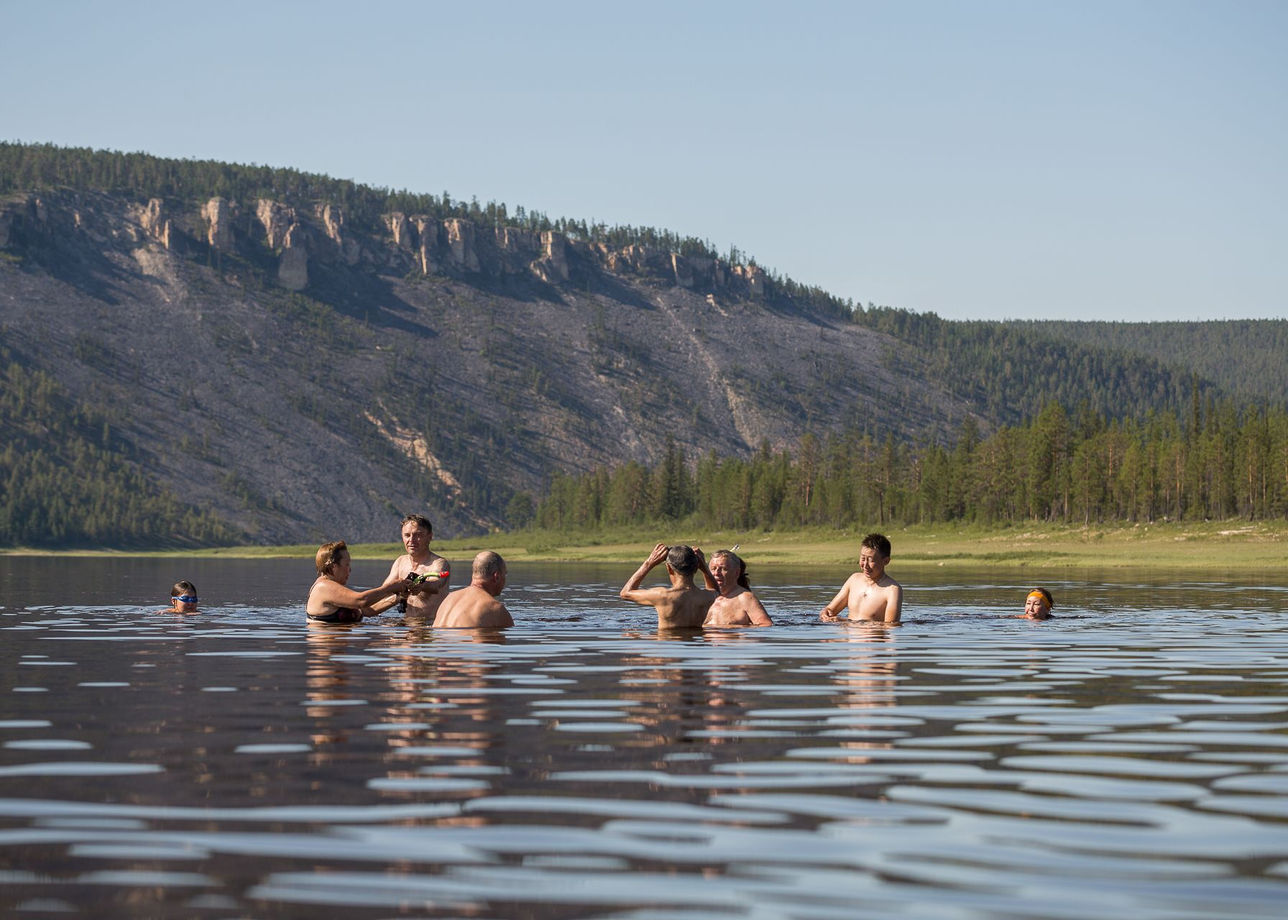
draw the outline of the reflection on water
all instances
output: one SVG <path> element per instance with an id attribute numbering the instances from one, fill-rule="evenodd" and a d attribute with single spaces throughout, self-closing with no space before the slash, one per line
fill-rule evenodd
<path id="1" fill-rule="evenodd" d="M 173 562 L 140 561 L 127 585 L 92 571 L 55 587 L 7 559 L 0 622 L 0 914 L 72 913 L 91 917 L 386 916 L 583 918 L 832 917 L 1281 917 L 1288 891 L 1288 633 L 1283 622 L 1285 586 L 1171 585 L 1142 578 L 1120 587 L 1069 578 L 1055 585 L 1058 619 L 1044 625 L 1016 619 L 1025 582 L 909 584 L 908 624 L 892 631 L 822 625 L 814 618 L 845 573 L 767 574 L 756 588 L 779 626 L 691 635 L 658 634 L 647 613 L 615 599 L 621 568 L 512 568 L 508 603 L 520 626 L 493 634 L 405 627 L 392 618 L 355 627 L 305 627 L 300 602 L 308 580 L 300 562 L 184 566 L 213 609 L 195 618 L 156 614 L 152 586 L 174 582 Z"/>

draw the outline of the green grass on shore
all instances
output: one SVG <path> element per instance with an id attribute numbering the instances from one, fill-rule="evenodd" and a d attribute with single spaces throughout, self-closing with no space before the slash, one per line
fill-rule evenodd
<path id="1" fill-rule="evenodd" d="M 1288 522 L 1220 522 L 1090 526 L 1032 525 L 1009 527 L 912 526 L 885 529 L 893 544 L 892 568 L 938 567 L 947 569 L 1012 568 L 1049 570 L 1067 568 L 1187 570 L 1199 572 L 1282 570 L 1288 565 Z M 739 544 L 739 553 L 757 565 L 849 565 L 855 562 L 864 531 L 805 530 L 764 532 L 690 531 L 678 525 L 670 528 L 561 533 L 529 531 L 434 541 L 434 550 L 455 560 L 469 559 L 480 549 L 494 549 L 511 562 L 572 562 L 639 563 L 656 542 L 688 542 L 709 552 Z M 74 551 L 72 555 L 141 555 L 243 558 L 312 558 L 316 545 L 254 546 L 152 552 L 122 551 Z M 402 551 L 400 543 L 352 545 L 356 559 L 391 558 Z M 11 553 L 44 554 L 34 550 L 7 550 Z"/>

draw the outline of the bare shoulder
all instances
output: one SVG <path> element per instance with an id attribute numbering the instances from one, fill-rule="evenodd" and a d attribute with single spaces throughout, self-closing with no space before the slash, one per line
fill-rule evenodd
<path id="1" fill-rule="evenodd" d="M 507 608 L 500 602 L 494 600 L 479 616 L 479 626 L 496 627 L 506 627 L 514 625 L 513 619 Z"/>
<path id="2" fill-rule="evenodd" d="M 671 595 L 672 589 L 668 587 L 639 588 L 628 590 L 623 590 L 620 594 L 620 598 L 644 605 L 650 605 L 655 606 L 659 603 L 666 603 Z"/>

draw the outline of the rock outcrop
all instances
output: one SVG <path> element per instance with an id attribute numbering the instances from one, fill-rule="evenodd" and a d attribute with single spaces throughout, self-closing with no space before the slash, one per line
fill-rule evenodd
<path id="1" fill-rule="evenodd" d="M 732 271 L 734 275 L 746 283 L 750 297 L 757 299 L 764 298 L 766 291 L 766 274 L 758 265 L 751 264 L 743 266 L 733 266 Z"/>
<path id="2" fill-rule="evenodd" d="M 391 235 L 395 246 L 401 250 L 411 253 L 416 247 L 413 235 L 413 226 L 405 214 L 398 212 L 393 212 L 382 216 Z"/>
<path id="3" fill-rule="evenodd" d="M 33 192 L 0 204 L 0 246 L 12 246 L 12 240 L 61 232 L 64 222 L 87 236 L 156 243 L 172 252 L 190 233 L 205 239 L 213 251 L 251 255 L 251 247 L 266 249 L 276 257 L 276 270 L 269 278 L 292 292 L 305 290 L 322 269 L 341 267 L 425 276 L 446 275 L 463 280 L 478 277 L 537 282 L 554 286 L 588 283 L 596 273 L 612 274 L 658 286 L 673 286 L 699 295 L 718 294 L 737 299 L 762 300 L 773 296 L 773 281 L 759 265 L 736 265 L 708 255 L 683 254 L 652 243 L 635 242 L 621 247 L 524 226 L 480 225 L 464 217 L 441 217 L 392 211 L 379 215 L 373 224 L 350 225 L 341 207 L 324 201 L 303 206 L 263 197 L 242 202 L 218 196 L 205 201 L 198 213 L 184 212 L 159 197 L 129 208 L 122 224 L 103 223 L 94 203 L 55 194 L 58 227 L 50 226 L 46 199 Z"/>
<path id="4" fill-rule="evenodd" d="M 296 209 L 268 199 L 259 199 L 256 205 L 256 217 L 265 229 L 265 241 L 267 246 L 275 251 L 285 248 L 288 231 L 297 221 Z"/>
<path id="5" fill-rule="evenodd" d="M 222 252 L 231 252 L 234 247 L 233 226 L 234 209 L 229 201 L 221 197 L 215 197 L 208 201 L 202 210 L 202 217 L 208 222 L 208 242 L 212 249 Z"/>
<path id="6" fill-rule="evenodd" d="M 542 256 L 531 263 L 530 268 L 541 280 L 549 284 L 566 283 L 570 277 L 567 255 L 567 239 L 561 234 L 551 231 L 541 233 Z"/>
<path id="7" fill-rule="evenodd" d="M 356 240 L 348 236 L 344 230 L 344 215 L 338 206 L 327 203 L 319 206 L 316 214 L 320 217 L 325 234 L 334 244 L 342 261 L 346 264 L 351 266 L 356 265 L 361 257 L 361 250 Z"/>
<path id="8" fill-rule="evenodd" d="M 676 285 L 685 288 L 692 288 L 694 284 L 694 275 L 688 260 L 678 253 L 673 252 L 670 254 L 672 271 Z"/>
<path id="9" fill-rule="evenodd" d="M 519 274 L 529 271 L 531 262 L 536 258 L 540 248 L 539 235 L 534 231 L 518 227 L 503 226 L 495 228 L 494 237 L 499 256 L 498 263 L 498 271 L 503 274 Z"/>
<path id="10" fill-rule="evenodd" d="M 440 239 L 440 223 L 436 219 L 425 217 L 413 217 L 411 221 L 415 228 L 419 246 L 416 254 L 421 274 L 428 275 L 436 273 L 440 265 L 437 255 Z"/>
<path id="11" fill-rule="evenodd" d="M 151 198 L 141 213 L 139 219 L 140 225 L 146 237 L 158 243 L 167 250 L 173 249 L 175 240 L 173 223 L 168 215 L 163 201 L 158 198 Z"/>
<path id="12" fill-rule="evenodd" d="M 282 251 L 277 274 L 278 283 L 289 290 L 300 291 L 308 285 L 308 256 L 306 232 L 300 223 L 292 223 L 283 236 Z"/>
<path id="13" fill-rule="evenodd" d="M 447 264 L 450 268 L 469 273 L 480 273 L 481 267 L 475 244 L 475 225 L 469 220 L 458 218 L 444 220 L 448 250 Z"/>

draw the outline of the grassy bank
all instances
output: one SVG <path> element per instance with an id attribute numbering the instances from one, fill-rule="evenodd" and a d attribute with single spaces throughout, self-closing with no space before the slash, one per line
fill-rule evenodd
<path id="1" fill-rule="evenodd" d="M 1288 522 L 1256 523 L 1225 522 L 1078 527 L 1047 525 L 999 528 L 932 526 L 887 528 L 894 550 L 893 571 L 920 567 L 1056 569 L 1067 568 L 1118 569 L 1138 568 L 1214 573 L 1288 568 Z M 694 532 L 673 528 L 572 533 L 527 532 L 435 541 L 435 550 L 455 560 L 469 559 L 480 549 L 493 549 L 512 562 L 602 562 L 626 565 L 640 562 L 655 542 L 690 542 L 708 551 L 740 544 L 740 554 L 757 565 L 850 565 L 856 560 L 863 531 L 806 530 L 786 532 Z M 145 554 L 240 558 L 277 557 L 312 558 L 315 544 L 271 547 L 235 547 Z M 354 545 L 355 559 L 391 558 L 402 551 L 400 543 Z M 105 551 L 94 555 L 145 555 Z"/>
<path id="2" fill-rule="evenodd" d="M 1216 523 L 1094 527 L 1087 528 L 1050 525 L 1008 528 L 924 526 L 885 529 L 893 545 L 893 567 L 981 568 L 1146 568 L 1210 572 L 1282 569 L 1288 566 L 1288 524 Z M 480 548 L 493 549 L 512 561 L 598 561 L 628 564 L 640 562 L 655 542 L 689 542 L 710 551 L 739 544 L 739 554 L 759 565 L 852 565 L 856 560 L 864 531 L 716 532 L 687 533 L 678 528 L 662 532 L 557 535 L 534 533 L 444 542 L 438 549 L 456 558 L 467 558 Z"/>

